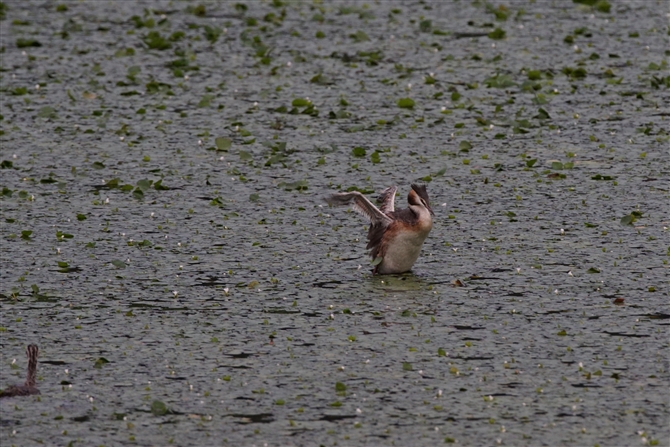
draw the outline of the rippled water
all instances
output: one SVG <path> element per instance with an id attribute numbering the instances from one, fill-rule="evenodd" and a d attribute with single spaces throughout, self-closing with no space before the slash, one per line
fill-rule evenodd
<path id="1" fill-rule="evenodd" d="M 668 29 L 661 2 L 579 4 L 566 2 L 323 3 L 276 1 L 239 3 L 143 2 L 6 2 L 1 23 L 1 237 L 0 387 L 23 381 L 25 344 L 37 343 L 41 350 L 38 377 L 41 396 L 0 401 L 0 429 L 6 445 L 122 445 L 437 445 L 667 445 L 669 440 L 668 281 L 669 240 Z M 425 181 L 437 216 L 413 274 L 373 278 L 365 251 L 365 223 L 357 214 L 325 206 L 324 195 L 354 187 L 368 193 L 399 184 L 398 206 L 404 205 L 410 182 Z"/>

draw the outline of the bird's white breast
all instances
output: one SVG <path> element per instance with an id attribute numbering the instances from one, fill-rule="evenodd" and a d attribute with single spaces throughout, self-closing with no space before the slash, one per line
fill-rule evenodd
<path id="1" fill-rule="evenodd" d="M 397 273 L 401 273 L 409 271 L 419 256 L 422 246 L 432 227 L 432 221 L 429 214 L 428 216 L 421 216 L 420 223 L 413 227 L 401 230 L 394 234 L 392 238 L 386 242 L 386 250 L 383 259 L 378 268 L 378 272 L 382 274 Z"/>

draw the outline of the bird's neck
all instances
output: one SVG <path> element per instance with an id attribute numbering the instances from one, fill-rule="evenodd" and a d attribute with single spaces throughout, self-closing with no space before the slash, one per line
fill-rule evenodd
<path id="1" fill-rule="evenodd" d="M 36 384 L 36 375 L 37 359 L 35 358 L 30 358 L 29 360 L 26 380 L 25 385 L 28 386 L 34 387 Z"/>
<path id="2" fill-rule="evenodd" d="M 423 225 L 427 225 L 432 226 L 432 218 L 430 213 L 427 208 L 423 206 L 415 205 L 410 204 L 409 207 L 416 216 L 418 221 Z"/>

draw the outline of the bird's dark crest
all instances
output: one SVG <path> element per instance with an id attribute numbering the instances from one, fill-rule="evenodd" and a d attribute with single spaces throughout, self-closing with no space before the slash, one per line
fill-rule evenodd
<path id="1" fill-rule="evenodd" d="M 430 203 L 425 184 L 411 184 L 411 188 L 423 199 L 424 199 L 427 204 L 430 205 Z"/>

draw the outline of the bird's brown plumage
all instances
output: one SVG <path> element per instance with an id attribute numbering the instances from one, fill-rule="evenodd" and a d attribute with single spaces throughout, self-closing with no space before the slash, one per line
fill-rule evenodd
<path id="1" fill-rule="evenodd" d="M 28 358 L 27 376 L 24 385 L 13 385 L 0 392 L 0 398 L 4 398 L 40 394 L 40 392 L 36 387 L 36 375 L 37 361 L 39 350 L 37 346 L 33 344 L 29 344 L 26 349 L 26 353 Z"/>
<path id="2" fill-rule="evenodd" d="M 409 208 L 395 210 L 394 201 L 397 187 L 393 186 L 386 189 L 381 193 L 377 200 L 380 205 L 379 209 L 364 196 L 358 192 L 337 193 L 325 198 L 330 205 L 352 205 L 352 208 L 368 218 L 370 225 L 367 238 L 368 243 L 366 248 L 370 250 L 372 261 L 382 257 L 382 265 L 389 245 L 398 240 L 398 236 L 411 233 L 424 235 L 419 241 L 419 248 L 432 225 L 430 217 L 433 213 L 429 201 L 425 185 L 412 184 L 408 197 Z M 384 266 L 377 265 L 373 271 L 384 270 Z M 426 214 L 423 209 L 427 210 L 430 214 Z"/>

